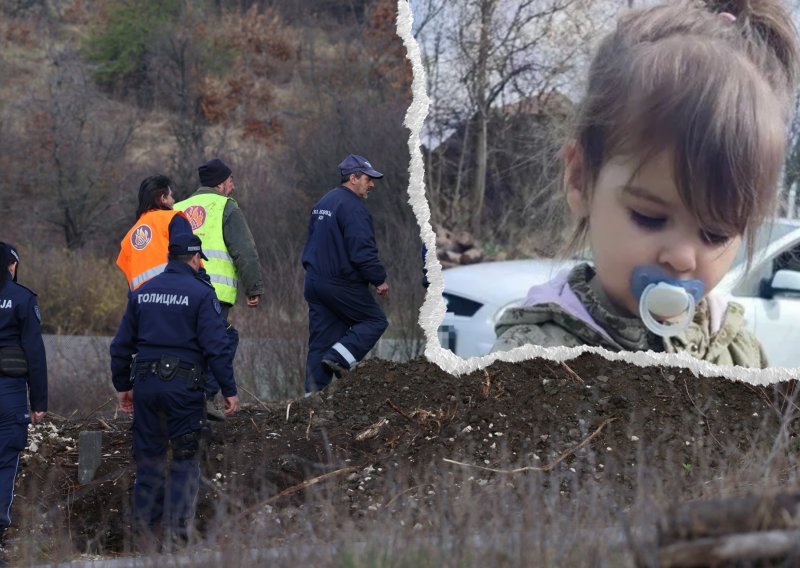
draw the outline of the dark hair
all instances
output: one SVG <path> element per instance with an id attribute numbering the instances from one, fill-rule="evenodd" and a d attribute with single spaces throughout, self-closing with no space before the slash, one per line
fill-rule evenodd
<path id="1" fill-rule="evenodd" d="M 601 168 L 613 156 L 630 155 L 640 158 L 640 165 L 664 151 L 671 151 L 674 178 L 684 205 L 715 233 L 745 235 L 749 263 L 754 250 L 755 229 L 774 213 L 779 175 L 785 155 L 787 125 L 792 113 L 798 66 L 797 34 L 786 10 L 780 0 L 709 0 L 702 2 L 685 0 L 627 12 L 619 21 L 615 31 L 603 39 L 592 62 L 585 97 L 579 109 L 571 137 L 577 144 L 583 176 L 580 187 L 588 199 Z M 582 219 L 576 228 L 569 248 L 575 250 L 582 245 L 588 230 L 588 219 Z"/>
<path id="2" fill-rule="evenodd" d="M 136 213 L 136 220 L 144 213 L 151 210 L 164 208 L 159 202 L 160 197 L 166 197 L 169 193 L 172 182 L 169 177 L 162 175 L 156 175 L 145 178 L 140 184 L 138 196 L 138 207 Z"/>
<path id="3" fill-rule="evenodd" d="M 180 254 L 168 253 L 167 257 L 169 261 L 177 261 L 187 263 L 198 253 L 188 254 Z"/>
<path id="4" fill-rule="evenodd" d="M 365 172 L 350 172 L 349 174 L 345 175 L 341 175 L 341 179 L 340 183 L 343 184 L 348 182 L 350 177 L 350 175 L 355 175 L 357 180 L 358 179 L 364 175 L 367 175 L 363 173 Z"/>

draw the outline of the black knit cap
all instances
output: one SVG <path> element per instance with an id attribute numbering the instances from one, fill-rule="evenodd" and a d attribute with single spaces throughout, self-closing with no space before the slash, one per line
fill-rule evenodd
<path id="1" fill-rule="evenodd" d="M 201 185 L 205 187 L 215 187 L 229 178 L 233 172 L 221 159 L 215 158 L 205 163 L 198 168 L 199 177 Z"/>

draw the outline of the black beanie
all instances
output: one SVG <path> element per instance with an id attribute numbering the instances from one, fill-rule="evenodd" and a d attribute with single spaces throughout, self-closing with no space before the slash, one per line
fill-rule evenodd
<path id="1" fill-rule="evenodd" d="M 205 187 L 215 187 L 229 178 L 232 171 L 222 160 L 215 158 L 198 167 L 198 171 L 201 185 Z"/>

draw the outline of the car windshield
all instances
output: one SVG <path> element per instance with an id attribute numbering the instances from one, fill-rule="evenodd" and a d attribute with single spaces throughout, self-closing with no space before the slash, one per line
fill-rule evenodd
<path id="1" fill-rule="evenodd" d="M 755 242 L 755 255 L 757 256 L 759 252 L 765 249 L 771 243 L 784 237 L 793 231 L 797 230 L 798 225 L 777 221 L 764 224 L 759 230 Z M 731 268 L 734 269 L 745 262 L 746 258 L 746 246 L 741 246 L 737 254 Z"/>

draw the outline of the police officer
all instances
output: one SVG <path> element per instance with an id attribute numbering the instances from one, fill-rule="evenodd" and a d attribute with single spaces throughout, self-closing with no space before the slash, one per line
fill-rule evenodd
<path id="1" fill-rule="evenodd" d="M 113 385 L 118 392 L 119 406 L 123 412 L 134 412 L 133 431 L 133 453 L 136 464 L 133 511 L 135 527 L 140 531 L 144 528 L 154 529 L 160 519 L 168 542 L 185 542 L 195 511 L 200 476 L 199 461 L 201 431 L 205 426 L 205 393 L 203 387 L 204 370 L 209 366 L 219 380 L 224 398 L 226 416 L 235 412 L 239 405 L 226 332 L 220 304 L 211 285 L 197 276 L 201 258 L 205 258 L 199 236 L 181 233 L 170 238 L 168 263 L 165 271 L 131 293 L 125 314 L 110 348 Z M 167 468 L 167 447 L 172 449 L 172 460 Z"/>
<path id="2" fill-rule="evenodd" d="M 19 255 L 14 247 L 0 241 L 0 566 L 6 562 L 3 547 L 4 533 L 9 525 L 14 486 L 20 452 L 27 446 L 27 427 L 30 422 L 40 422 L 47 413 L 47 372 L 45 351 L 40 328 L 40 314 L 35 293 L 17 283 Z M 27 412 L 29 398 L 31 411 Z"/>
<path id="3" fill-rule="evenodd" d="M 378 257 L 371 215 L 363 202 L 374 187 L 374 180 L 384 177 L 364 157 L 350 154 L 339 165 L 341 185 L 331 190 L 313 207 L 308 226 L 308 237 L 301 261 L 306 271 L 304 295 L 309 307 L 309 343 L 305 387 L 307 393 L 319 391 L 330 383 L 334 375 L 338 377 L 349 370 L 371 350 L 388 326 L 387 318 L 370 293 L 369 284 L 373 285 L 380 296 L 387 297 L 389 289 L 386 271 Z"/>

